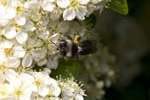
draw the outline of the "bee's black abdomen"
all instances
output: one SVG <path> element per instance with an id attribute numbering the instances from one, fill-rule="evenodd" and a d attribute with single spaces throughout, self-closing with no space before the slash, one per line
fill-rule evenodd
<path id="1" fill-rule="evenodd" d="M 78 48 L 75 43 L 74 45 L 73 43 L 72 48 L 72 56 L 74 56 L 78 55 Z"/>
<path id="2" fill-rule="evenodd" d="M 80 55 L 87 55 L 93 53 L 97 51 L 96 45 L 91 41 L 90 40 L 86 40 L 81 42 L 80 41 L 78 53 Z"/>

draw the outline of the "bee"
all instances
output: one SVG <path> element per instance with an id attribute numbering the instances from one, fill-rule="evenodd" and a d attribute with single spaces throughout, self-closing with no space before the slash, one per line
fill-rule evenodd
<path id="1" fill-rule="evenodd" d="M 70 37 L 68 37 L 65 39 L 61 40 L 58 46 L 58 49 L 61 55 L 65 57 L 73 57 L 81 55 L 86 55 L 91 54 L 97 51 L 96 45 L 93 44 L 95 43 L 91 40 L 85 40 L 80 42 L 80 37 L 76 36 L 74 40 Z"/>

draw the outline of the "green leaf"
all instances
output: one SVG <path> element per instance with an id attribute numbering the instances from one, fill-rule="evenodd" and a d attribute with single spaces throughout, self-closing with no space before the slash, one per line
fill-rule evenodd
<path id="1" fill-rule="evenodd" d="M 127 15 L 128 13 L 128 7 L 127 0 L 111 0 L 110 4 L 108 6 L 115 11 L 121 14 Z"/>
<path id="2" fill-rule="evenodd" d="M 57 69 L 56 70 L 52 70 L 51 77 L 56 78 L 57 76 L 61 76 L 63 78 L 77 78 L 79 74 L 80 68 L 80 62 L 76 60 L 66 60 L 62 59 L 59 61 L 59 65 Z"/>
<path id="3" fill-rule="evenodd" d="M 90 15 L 90 16 L 86 18 L 83 22 L 86 24 L 84 25 L 87 25 L 91 28 L 93 29 L 95 27 L 96 21 L 96 16 L 93 14 Z"/>

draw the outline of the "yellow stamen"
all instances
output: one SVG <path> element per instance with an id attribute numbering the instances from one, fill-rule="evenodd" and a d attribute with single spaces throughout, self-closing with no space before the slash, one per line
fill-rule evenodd
<path id="1" fill-rule="evenodd" d="M 78 6 L 79 2 L 78 0 L 72 0 L 71 2 L 71 6 L 76 8 Z"/>
<path id="2" fill-rule="evenodd" d="M 12 53 L 12 49 L 5 49 L 4 51 L 6 55 L 6 56 L 10 56 Z"/>
<path id="3" fill-rule="evenodd" d="M 0 5 L 2 5 L 6 6 L 8 4 L 7 0 L 0 0 Z"/>

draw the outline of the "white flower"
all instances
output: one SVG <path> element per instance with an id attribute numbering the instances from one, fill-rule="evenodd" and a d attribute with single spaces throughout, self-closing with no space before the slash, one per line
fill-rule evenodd
<path id="1" fill-rule="evenodd" d="M 72 20 L 76 18 L 76 17 L 81 20 L 84 20 L 85 18 L 85 16 L 88 11 L 87 12 L 87 7 L 81 4 L 83 4 L 86 3 L 85 4 L 89 2 L 89 0 L 86 0 L 86 2 L 82 1 L 84 0 L 72 0 L 69 7 L 68 8 L 64 10 L 63 16 L 64 20 Z"/>
<path id="2" fill-rule="evenodd" d="M 49 89 L 48 88 L 48 84 L 49 76 L 45 74 L 44 74 L 41 72 L 33 72 L 32 74 L 34 78 L 35 92 L 36 92 L 41 96 L 46 97 L 44 96 L 48 95 Z"/>
<path id="3" fill-rule="evenodd" d="M 77 83 L 70 79 L 65 80 L 61 79 L 59 84 L 62 90 L 62 95 L 61 95 L 63 100 L 84 100 L 83 97 L 84 95 L 85 97 L 84 90 L 81 89 L 81 88 Z"/>
<path id="4" fill-rule="evenodd" d="M 10 85 L 12 88 L 12 92 L 11 93 L 13 97 L 17 100 L 30 100 L 30 98 L 31 94 L 33 90 L 32 86 L 33 87 L 31 83 L 33 80 L 32 76 L 27 74 L 21 74 L 20 76 L 16 78 L 17 79 L 13 81 L 15 82 L 10 83 Z"/>
<path id="5" fill-rule="evenodd" d="M 18 45 L 14 45 L 13 42 L 3 40 L 1 41 L 0 42 L 0 55 L 1 53 L 0 60 L 0 64 L 5 66 L 13 68 L 17 68 L 20 64 L 20 58 L 24 57 L 25 53 L 25 51 L 22 46 Z"/>

